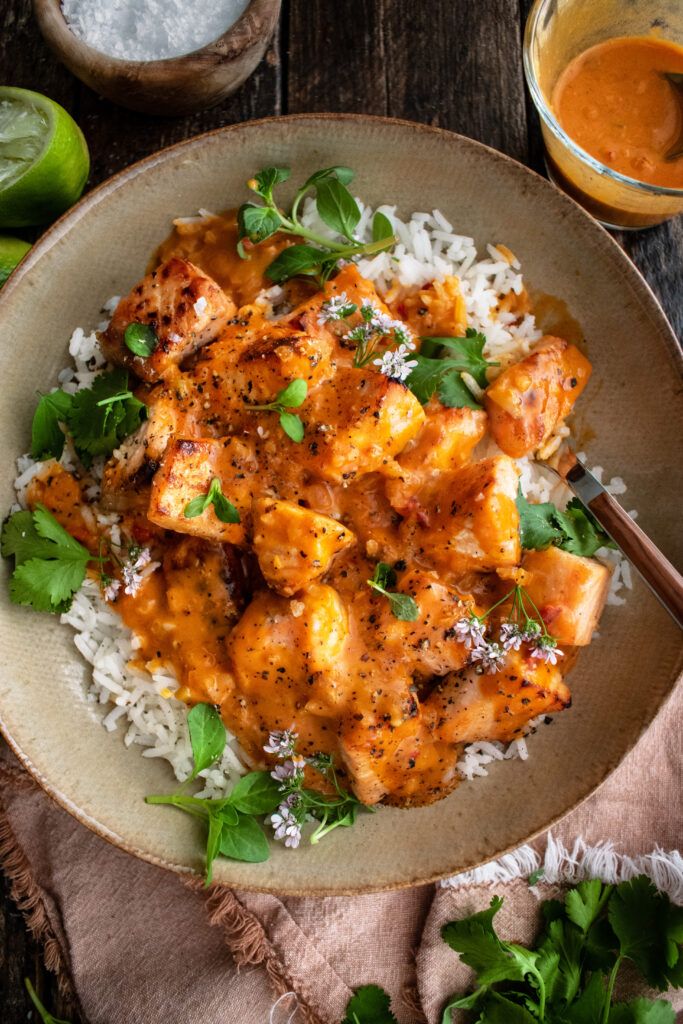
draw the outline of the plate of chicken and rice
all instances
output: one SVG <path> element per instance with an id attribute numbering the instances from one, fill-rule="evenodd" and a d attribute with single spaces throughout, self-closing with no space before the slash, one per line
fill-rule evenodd
<path id="1" fill-rule="evenodd" d="M 360 892 L 443 877 L 492 859 L 549 826 L 594 790 L 624 757 L 670 693 L 681 666 L 676 629 L 557 471 L 569 450 L 580 451 L 607 487 L 675 559 L 677 536 L 670 469 L 680 458 L 680 369 L 675 340 L 655 299 L 616 243 L 572 202 L 520 165 L 468 139 L 409 123 L 361 117 L 310 115 L 245 124 L 192 139 L 134 166 L 93 191 L 45 235 L 2 293 L 4 571 L 0 699 L 3 733 L 21 761 L 54 798 L 97 833 L 151 862 L 243 887 L 297 893 Z"/>

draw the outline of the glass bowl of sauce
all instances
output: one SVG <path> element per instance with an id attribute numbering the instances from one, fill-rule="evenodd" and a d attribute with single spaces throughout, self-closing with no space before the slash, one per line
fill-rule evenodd
<path id="1" fill-rule="evenodd" d="M 636 229 L 654 225 L 683 212 L 683 0 L 640 0 L 636 3 L 619 0 L 536 0 L 527 22 L 524 44 L 524 64 L 527 83 L 540 116 L 549 177 L 608 227 Z"/>

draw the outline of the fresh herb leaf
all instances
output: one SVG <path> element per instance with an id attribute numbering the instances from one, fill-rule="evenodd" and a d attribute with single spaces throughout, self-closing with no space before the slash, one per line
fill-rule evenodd
<path id="1" fill-rule="evenodd" d="M 430 337 L 430 343 L 446 348 L 454 353 L 453 359 L 462 364 L 459 369 L 470 374 L 481 388 L 485 388 L 487 384 L 487 369 L 491 366 L 496 366 L 500 363 L 489 361 L 484 357 L 483 352 L 486 342 L 485 336 L 473 328 L 467 328 L 464 337 Z"/>
<path id="2" fill-rule="evenodd" d="M 592 973 L 579 996 L 562 1014 L 562 1024 L 596 1024 L 600 1021 L 605 1002 L 605 987 L 600 973 Z"/>
<path id="3" fill-rule="evenodd" d="M 286 167 L 270 167 L 262 170 L 256 174 L 254 179 L 248 183 L 249 187 L 257 194 L 268 201 L 272 198 L 272 191 L 275 186 L 288 180 L 291 175 L 291 169 Z"/>
<path id="4" fill-rule="evenodd" d="M 84 582 L 88 562 L 93 559 L 88 550 L 71 536 L 42 505 L 38 505 L 33 513 L 17 512 L 4 524 L 2 532 L 2 553 L 7 556 L 15 554 L 16 565 L 10 581 L 10 598 L 13 603 L 32 606 L 35 610 L 56 613 L 68 610 L 74 594 Z"/>
<path id="5" fill-rule="evenodd" d="M 486 341 L 485 336 L 469 327 L 464 338 L 434 338 L 424 339 L 429 343 L 428 352 L 433 353 L 444 348 L 453 354 L 440 358 L 420 353 L 414 357 L 418 363 L 405 382 L 421 403 L 426 404 L 438 389 L 440 402 L 448 407 L 462 407 L 481 408 L 480 404 L 473 395 L 462 378 L 462 373 L 468 373 L 481 388 L 487 386 L 486 371 L 488 367 L 499 364 L 484 359 L 483 352 Z"/>
<path id="6" fill-rule="evenodd" d="M 573 889 L 568 892 L 565 899 L 565 908 L 567 917 L 586 935 L 608 900 L 613 888 L 611 885 L 605 885 L 598 879 L 581 882 Z"/>
<path id="7" fill-rule="evenodd" d="M 536 504 L 528 502 L 522 493 L 520 486 L 516 503 L 520 518 L 520 535 L 522 548 L 543 550 L 552 545 L 574 554 L 590 558 L 600 548 L 604 546 L 614 547 L 613 542 L 578 498 L 571 499 L 564 513 L 557 509 L 555 505 L 549 502 Z"/>
<path id="8" fill-rule="evenodd" d="M 111 454 L 129 434 L 136 430 L 146 415 L 146 406 L 134 397 L 128 389 L 128 373 L 120 368 L 96 377 L 91 388 L 79 391 L 73 397 L 67 424 L 80 458 L 87 466 L 93 456 Z"/>
<path id="9" fill-rule="evenodd" d="M 186 504 L 184 511 L 185 518 L 195 518 L 203 514 L 209 506 L 213 505 L 214 511 L 217 518 L 224 523 L 235 524 L 240 523 L 240 514 L 236 507 L 224 496 L 222 492 L 220 479 L 216 477 L 212 479 L 208 492 L 204 495 L 199 495 Z"/>
<path id="10" fill-rule="evenodd" d="M 279 418 L 280 425 L 287 436 L 296 443 L 302 443 L 304 436 L 304 426 L 302 421 L 298 415 L 287 412 L 281 412 Z"/>
<path id="11" fill-rule="evenodd" d="M 372 579 L 366 581 L 370 587 L 383 595 L 389 600 L 392 613 L 394 617 L 402 621 L 416 621 L 419 616 L 419 608 L 416 602 L 411 596 L 396 592 L 388 591 L 388 587 L 396 584 L 396 575 L 393 569 L 385 563 L 379 562 L 376 567 Z"/>
<path id="12" fill-rule="evenodd" d="M 277 807 L 281 800 L 281 793 L 278 783 L 268 772 L 254 771 L 241 778 L 230 793 L 230 800 L 232 804 L 240 813 L 261 815 L 270 813 Z"/>
<path id="13" fill-rule="evenodd" d="M 497 992 L 492 991 L 488 993 L 480 1020 L 482 1024 L 538 1024 L 538 1017 L 517 1003 Z"/>
<path id="14" fill-rule="evenodd" d="M 273 405 L 286 408 L 296 408 L 302 405 L 307 396 L 308 390 L 307 384 L 304 379 L 298 378 L 292 381 L 276 395 Z"/>
<path id="15" fill-rule="evenodd" d="M 268 860 L 270 852 L 269 845 L 265 835 L 255 819 L 247 814 L 238 814 L 238 819 L 235 825 L 229 827 L 224 825 L 221 832 L 219 850 L 220 854 L 231 859 L 253 863 L 258 863 Z"/>
<path id="16" fill-rule="evenodd" d="M 135 355 L 143 358 L 147 358 L 154 353 L 160 341 L 152 327 L 146 324 L 138 323 L 131 323 L 126 328 L 124 332 L 124 342 L 127 348 Z"/>
<path id="17" fill-rule="evenodd" d="M 646 876 L 641 875 L 629 881 L 620 883 L 609 901 L 608 910 L 609 922 L 619 942 L 620 954 L 632 960 L 651 986 L 664 991 L 670 985 L 683 986 L 683 960 L 680 947 L 683 942 L 683 908 L 673 906 L 666 895 L 659 892 Z"/>
<path id="18" fill-rule="evenodd" d="M 522 968 L 498 937 L 493 926 L 493 919 L 502 906 L 503 901 L 498 897 L 493 897 L 490 908 L 472 915 L 459 921 L 453 921 L 443 926 L 441 933 L 443 940 L 461 956 L 461 960 L 477 972 L 479 985 L 487 986 L 502 980 L 522 981 L 524 976 Z"/>
<path id="19" fill-rule="evenodd" d="M 194 768 L 190 778 L 194 779 L 200 772 L 208 768 L 222 756 L 226 742 L 226 730 L 218 711 L 212 705 L 204 704 L 197 704 L 189 712 L 187 718 L 191 745 L 194 762 Z"/>
<path id="20" fill-rule="evenodd" d="M 541 867 L 530 873 L 527 880 L 529 886 L 534 886 L 540 881 L 544 878 L 544 869 L 545 868 Z"/>
<path id="21" fill-rule="evenodd" d="M 439 381 L 438 390 L 438 396 L 442 405 L 449 408 L 463 408 L 482 409 L 481 403 L 475 398 L 459 372 L 451 372 L 443 375 Z"/>
<path id="22" fill-rule="evenodd" d="M 675 1024 L 675 1014 L 672 1006 L 669 1002 L 662 1000 L 652 1001 L 645 998 L 637 998 L 628 1003 L 615 1005 L 611 1008 L 607 1024 Z"/>
<path id="23" fill-rule="evenodd" d="M 394 233 L 393 225 L 385 214 L 379 211 L 374 214 L 372 225 L 372 234 L 374 242 L 385 240 L 393 237 Z"/>
<path id="24" fill-rule="evenodd" d="M 335 177 L 330 177 L 318 182 L 316 203 L 318 215 L 332 230 L 354 242 L 353 233 L 360 219 L 360 210 L 354 198 L 345 186 Z"/>
<path id="25" fill-rule="evenodd" d="M 355 990 L 354 994 L 347 1004 L 346 1011 L 342 1024 L 397 1024 L 397 1020 L 390 1008 L 390 996 L 377 985 L 365 985 Z"/>
<path id="26" fill-rule="evenodd" d="M 537 549 L 542 550 L 562 540 L 562 532 L 553 520 L 558 509 L 551 503 L 530 503 L 524 496 L 520 485 L 517 496 L 516 503 L 520 519 L 520 534 L 522 547 L 526 549 Z"/>
<path id="27" fill-rule="evenodd" d="M 38 996 L 32 984 L 28 978 L 25 978 L 24 981 L 28 994 L 43 1024 L 70 1024 L 70 1022 L 54 1017 L 44 1006 Z"/>
<path id="28" fill-rule="evenodd" d="M 353 179 L 355 175 L 353 170 L 344 166 L 334 166 L 315 172 L 307 179 L 302 188 L 301 193 L 307 191 L 312 187 L 316 186 L 327 179 L 335 177 L 344 185 L 348 185 Z"/>
<path id="29" fill-rule="evenodd" d="M 64 451 L 65 436 L 59 423 L 68 423 L 68 418 L 72 403 L 72 397 L 61 390 L 57 390 L 41 397 L 33 417 L 32 428 L 31 457 L 36 460 L 44 460 L 50 458 L 59 459 Z"/>
<path id="30" fill-rule="evenodd" d="M 276 232 L 282 223 L 278 210 L 249 203 L 242 205 L 238 211 L 238 233 L 240 239 L 248 238 L 254 244 L 260 243 Z"/>
<path id="31" fill-rule="evenodd" d="M 272 282 L 281 283 L 293 277 L 300 275 L 314 275 L 320 271 L 325 254 L 322 250 L 306 244 L 295 244 L 284 249 L 269 265 L 265 270 L 265 274 Z"/>

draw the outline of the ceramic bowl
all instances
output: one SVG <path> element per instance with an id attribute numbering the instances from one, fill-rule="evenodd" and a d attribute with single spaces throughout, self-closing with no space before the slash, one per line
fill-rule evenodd
<path id="1" fill-rule="evenodd" d="M 37 391 L 49 389 L 68 360 L 66 342 L 75 325 L 96 326 L 103 300 L 127 291 L 143 273 L 151 252 L 168 232 L 172 217 L 238 205 L 247 195 L 244 182 L 265 165 L 290 165 L 298 182 L 320 167 L 343 163 L 356 169 L 355 192 L 371 204 L 396 203 L 401 214 L 439 207 L 460 232 L 472 235 L 482 250 L 487 242 L 505 242 L 518 256 L 531 289 L 561 298 L 582 326 L 595 374 L 580 406 L 577 426 L 590 462 L 627 479 L 626 507 L 639 509 L 639 522 L 673 561 L 683 555 L 674 469 L 681 464 L 683 432 L 679 355 L 673 334 L 651 291 L 610 236 L 566 196 L 517 163 L 471 140 L 417 124 L 359 116 L 309 115 L 253 122 L 209 133 L 156 154 L 96 188 L 44 235 L 0 294 L 0 434 L 4 440 L 0 485 L 0 507 L 8 510 L 13 500 L 14 458 L 26 450 Z M 624 606 L 606 608 L 598 640 L 583 652 L 572 675 L 573 707 L 529 739 L 529 760 L 494 763 L 488 776 L 462 785 L 443 802 L 410 811 L 387 808 L 360 817 L 354 829 L 337 830 L 317 846 L 291 851 L 275 844 L 269 862 L 253 865 L 221 860 L 215 864 L 215 879 L 243 888 L 301 894 L 342 894 L 405 886 L 453 874 L 498 856 L 550 826 L 590 794 L 623 759 L 671 692 L 682 665 L 680 634 L 646 588 L 637 581 Z M 146 806 L 144 795 L 173 789 L 170 767 L 124 747 L 121 733 L 105 733 L 97 709 L 82 698 L 87 670 L 73 647 L 71 630 L 56 619 L 8 603 L 5 564 L 0 582 L 0 716 L 4 734 L 24 765 L 55 799 L 87 826 L 129 852 L 179 872 L 202 871 L 202 837 L 194 821 L 167 808 Z"/>
<path id="2" fill-rule="evenodd" d="M 254 70 L 263 56 L 278 19 L 282 0 L 251 0 L 241 17 L 216 40 L 193 52 L 164 60 L 134 61 L 117 59 L 91 47 L 73 33 L 64 19 L 60 0 L 33 0 L 35 15 L 42 33 L 50 47 L 69 70 L 99 94 L 120 105 L 144 113 L 181 116 L 215 105 L 235 91 Z"/>

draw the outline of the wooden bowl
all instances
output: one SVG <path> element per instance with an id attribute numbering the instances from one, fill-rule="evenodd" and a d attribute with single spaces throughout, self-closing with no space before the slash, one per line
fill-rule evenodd
<path id="1" fill-rule="evenodd" d="M 191 53 L 163 60 L 131 61 L 114 58 L 89 46 L 71 31 L 62 14 L 60 0 L 33 0 L 35 15 L 44 38 L 59 59 L 79 78 L 99 94 L 120 105 L 144 113 L 177 116 L 188 114 L 215 105 L 238 88 L 254 70 L 263 56 L 278 19 L 282 0 L 252 0 L 240 18 L 216 40 Z"/>
<path id="2" fill-rule="evenodd" d="M 591 464 L 603 464 L 607 476 L 622 475 L 627 483 L 626 509 L 638 508 L 638 521 L 674 562 L 683 555 L 676 468 L 683 459 L 683 397 L 675 338 L 652 293 L 614 240 L 571 200 L 523 166 L 471 140 L 430 127 L 379 118 L 333 115 L 301 115 L 245 123 L 200 136 L 156 154 L 93 190 L 43 236 L 0 292 L 0 435 L 4 441 L 0 471 L 0 516 L 13 502 L 14 458 L 27 449 L 37 392 L 48 392 L 68 362 L 67 340 L 77 324 L 91 330 L 101 318 L 100 306 L 111 295 L 124 294 L 139 278 L 174 217 L 239 205 L 249 195 L 244 183 L 262 166 L 291 166 L 293 179 L 281 188 L 284 205 L 300 182 L 318 168 L 341 164 L 355 168 L 354 192 L 370 204 L 396 203 L 400 214 L 439 207 L 459 232 L 472 235 L 482 254 L 488 241 L 507 244 L 521 260 L 526 282 L 535 290 L 562 298 L 583 327 L 594 375 L 579 407 L 577 428 Z M 339 829 L 319 844 L 290 851 L 274 843 L 270 860 L 259 865 L 217 860 L 213 877 L 238 888 L 296 894 L 342 894 L 409 885 L 453 874 L 501 855 L 552 824 L 593 791 L 627 754 L 673 688 L 683 661 L 679 631 L 643 583 L 637 580 L 623 607 L 606 607 L 597 641 L 584 651 L 570 677 L 574 705 L 528 740 L 529 759 L 497 762 L 486 777 L 460 785 L 446 800 L 410 811 L 387 807 L 360 817 L 353 829 Z M 52 616 L 9 604 L 6 562 L 0 568 L 0 727 L 22 762 L 51 795 L 82 822 L 127 851 L 177 871 L 202 871 L 202 830 L 188 816 L 144 803 L 144 795 L 174 790 L 171 767 L 124 746 L 121 729 L 109 734 L 101 727 L 102 708 L 85 701 L 83 687 L 89 671 L 74 647 L 72 630 Z"/>

